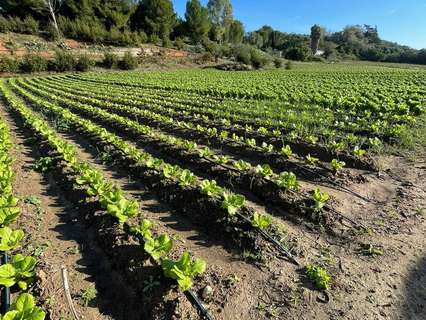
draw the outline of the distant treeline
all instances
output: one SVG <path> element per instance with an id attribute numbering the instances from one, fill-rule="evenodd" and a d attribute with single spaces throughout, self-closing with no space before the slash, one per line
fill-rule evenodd
<path id="1" fill-rule="evenodd" d="M 245 32 L 243 24 L 234 18 L 232 5 L 229 0 L 209 0 L 206 7 L 202 6 L 199 0 L 188 0 L 184 18 L 178 17 L 170 0 L 0 0 L 0 32 L 13 32 L 43 35 L 48 38 L 55 39 L 62 36 L 88 42 L 116 45 L 137 45 L 148 42 L 162 45 L 168 47 L 173 45 L 180 48 L 188 44 L 198 45 L 204 48 L 215 56 L 224 56 L 236 46 L 250 46 L 284 58 L 296 60 L 320 60 L 357 59 L 375 61 L 396 62 L 426 64 L 426 49 L 418 50 L 380 39 L 377 28 L 368 25 L 360 26 L 349 26 L 338 32 L 332 33 L 326 32 L 321 26 L 313 25 L 310 35 L 304 35 L 281 32 L 266 26 L 254 32 Z"/>

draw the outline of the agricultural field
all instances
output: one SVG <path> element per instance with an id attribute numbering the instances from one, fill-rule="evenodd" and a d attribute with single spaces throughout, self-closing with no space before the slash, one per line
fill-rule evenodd
<path id="1" fill-rule="evenodd" d="M 44 312 L 49 319 L 145 319 L 424 319 L 426 312 L 426 162 L 426 69 L 422 68 L 359 63 L 351 65 L 299 65 L 293 70 L 234 72 L 195 69 L 161 72 L 93 72 L 3 79 L 0 84 L 0 144 L 2 220 L 1 250 L 10 254 L 14 273 L 0 272 L 0 284 L 11 289 L 13 299 L 34 299 L 37 306 L 31 305 L 33 314 Z M 64 290 L 64 274 L 68 276 L 69 291 Z"/>

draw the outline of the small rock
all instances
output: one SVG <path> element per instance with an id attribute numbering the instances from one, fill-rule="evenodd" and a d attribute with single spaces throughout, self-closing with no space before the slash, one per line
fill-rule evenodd
<path id="1" fill-rule="evenodd" d="M 208 286 L 205 286 L 202 292 L 202 296 L 203 300 L 206 300 L 210 298 L 213 292 L 213 290 L 211 286 L 207 285 Z"/>
<path id="2" fill-rule="evenodd" d="M 46 284 L 47 278 L 46 274 L 43 270 L 39 270 L 37 275 L 39 279 L 41 285 L 43 285 L 45 282 Z"/>

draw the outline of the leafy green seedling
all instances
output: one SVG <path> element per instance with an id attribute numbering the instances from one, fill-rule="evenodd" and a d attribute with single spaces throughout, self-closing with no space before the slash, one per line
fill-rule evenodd
<path id="1" fill-rule="evenodd" d="M 263 135 L 269 134 L 268 133 L 268 129 L 264 127 L 259 127 L 257 131 L 259 133 Z"/>
<path id="2" fill-rule="evenodd" d="M 84 306 L 87 307 L 90 303 L 96 299 L 98 293 L 96 288 L 94 284 L 90 284 L 81 294 L 81 297 L 84 303 Z"/>
<path id="3" fill-rule="evenodd" d="M 314 135 L 310 135 L 306 137 L 307 142 L 311 143 L 312 144 L 316 144 L 318 141 L 318 137 L 312 136 Z"/>
<path id="4" fill-rule="evenodd" d="M 6 226 L 2 228 L 0 228 L 0 251 L 7 251 L 14 250 L 20 246 L 20 242 L 24 237 L 24 232 L 21 230 L 13 230 Z"/>
<path id="5" fill-rule="evenodd" d="M 316 289 L 321 290 L 327 290 L 330 288 L 331 282 L 331 277 L 328 273 L 327 270 L 319 266 L 309 265 L 307 265 L 305 270 L 308 277 L 313 283 Z"/>
<path id="6" fill-rule="evenodd" d="M 279 173 L 279 176 L 273 181 L 281 188 L 282 188 L 286 190 L 298 190 L 300 189 L 300 185 L 295 174 L 291 172 L 287 172 L 286 171 Z"/>
<path id="7" fill-rule="evenodd" d="M 346 164 L 344 161 L 340 161 L 336 159 L 333 159 L 330 164 L 331 164 L 331 166 L 334 172 L 336 173 L 344 168 Z"/>
<path id="8" fill-rule="evenodd" d="M 255 147 L 257 144 L 256 140 L 253 138 L 250 139 L 251 138 L 246 139 L 245 141 L 248 146 Z"/>
<path id="9" fill-rule="evenodd" d="M 280 151 L 281 155 L 285 156 L 286 158 L 290 158 L 293 154 L 291 147 L 288 145 L 286 145 L 282 147 Z"/>
<path id="10" fill-rule="evenodd" d="M 147 219 L 143 219 L 140 223 L 139 226 L 135 226 L 131 228 L 131 232 L 138 235 L 142 236 L 144 239 L 147 238 L 152 238 L 152 234 L 150 230 L 152 228 L 153 224 L 153 222 Z"/>
<path id="11" fill-rule="evenodd" d="M 217 196 L 222 192 L 222 188 L 219 186 L 218 186 L 216 181 L 214 180 L 203 180 L 200 186 L 202 194 L 206 194 L 211 197 Z"/>
<path id="12" fill-rule="evenodd" d="M 223 197 L 223 201 L 221 206 L 222 208 L 227 210 L 228 214 L 232 216 L 236 214 L 237 210 L 243 206 L 245 202 L 245 197 L 242 195 L 237 195 L 232 193 L 224 192 Z"/>
<path id="13" fill-rule="evenodd" d="M 197 179 L 195 175 L 191 172 L 189 170 L 185 169 L 180 173 L 179 180 L 179 185 L 183 187 L 194 185 Z"/>
<path id="14" fill-rule="evenodd" d="M 169 238 L 167 234 L 163 234 L 155 238 L 151 237 L 149 237 L 145 238 L 144 250 L 155 260 L 158 261 L 169 253 L 173 246 L 173 241 Z"/>
<path id="15" fill-rule="evenodd" d="M 11 287 L 16 284 L 23 290 L 26 290 L 29 283 L 31 283 L 34 276 L 35 275 L 34 268 L 36 264 L 36 259 L 32 257 L 28 256 L 24 256 L 20 254 L 16 254 L 12 259 L 10 263 L 1 265 L 0 268 L 0 285 L 4 285 L 6 287 Z"/>
<path id="16" fill-rule="evenodd" d="M 163 167 L 163 176 L 169 179 L 177 179 L 179 176 L 182 170 L 178 165 L 174 165 L 166 164 Z"/>
<path id="17" fill-rule="evenodd" d="M 17 298 L 11 306 L 7 313 L 0 317 L 1 320 L 45 320 L 45 314 L 43 310 L 35 305 L 34 298 L 33 296 L 27 293 L 21 293 Z"/>
<path id="18" fill-rule="evenodd" d="M 179 287 L 183 292 L 191 288 L 193 284 L 192 279 L 196 276 L 203 273 L 206 268 L 206 262 L 203 260 L 198 258 L 191 262 L 191 257 L 188 252 L 184 252 L 180 260 L 176 262 L 171 260 L 166 259 L 162 261 L 162 266 L 165 276 L 173 279 L 177 280 Z"/>
<path id="19" fill-rule="evenodd" d="M 271 168 L 268 164 L 263 164 L 265 165 L 257 165 L 255 169 L 256 174 L 260 175 L 261 176 L 266 179 L 270 178 L 273 174 L 273 170 Z"/>
<path id="20" fill-rule="evenodd" d="M 262 151 L 269 153 L 270 153 L 274 150 L 274 146 L 272 144 L 268 144 L 265 142 L 263 142 L 261 146 Z"/>
<path id="21" fill-rule="evenodd" d="M 239 161 L 234 162 L 234 167 L 239 170 L 242 171 L 247 171 L 251 169 L 251 164 L 243 160 L 237 160 Z"/>
<path id="22" fill-rule="evenodd" d="M 314 157 L 309 154 L 306 157 L 306 159 L 308 163 L 309 164 L 311 165 L 315 165 L 319 160 L 318 158 Z"/>
<path id="23" fill-rule="evenodd" d="M 314 210 L 317 211 L 321 211 L 322 209 L 328 201 L 330 197 L 328 193 L 324 192 L 323 194 L 318 187 L 313 192 L 313 200 L 315 201 Z"/>
<path id="24" fill-rule="evenodd" d="M 208 158 L 212 157 L 214 153 L 209 149 L 211 148 L 206 147 L 205 148 L 199 151 L 199 156 L 202 158 Z"/>
<path id="25" fill-rule="evenodd" d="M 10 224 L 15 221 L 15 219 L 19 216 L 20 212 L 20 210 L 18 206 L 18 198 L 14 197 L 10 194 L 8 195 L 4 195 L 0 196 L 0 225 L 2 226 L 6 226 Z"/>
<path id="26" fill-rule="evenodd" d="M 256 211 L 253 215 L 252 222 L 251 222 L 253 227 L 258 228 L 262 230 L 266 229 L 271 223 L 272 221 L 270 217 L 266 215 L 263 215 L 257 212 Z"/>
<path id="27" fill-rule="evenodd" d="M 354 155 L 355 155 L 359 158 L 360 158 L 365 155 L 366 151 L 366 150 L 361 149 L 359 146 L 355 146 L 354 150 L 353 151 Z"/>
<path id="28" fill-rule="evenodd" d="M 213 161 L 218 164 L 221 165 L 229 163 L 230 159 L 230 157 L 225 155 L 214 155 L 213 157 Z"/>

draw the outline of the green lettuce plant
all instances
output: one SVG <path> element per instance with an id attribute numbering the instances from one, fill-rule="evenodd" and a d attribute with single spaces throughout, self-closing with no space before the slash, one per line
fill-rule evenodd
<path id="1" fill-rule="evenodd" d="M 266 179 L 270 178 L 273 174 L 273 170 L 271 168 L 268 164 L 263 164 L 265 165 L 257 165 L 255 168 L 255 173 L 259 175 Z"/>
<path id="2" fill-rule="evenodd" d="M 15 221 L 15 219 L 19 216 L 20 212 L 20 210 L 18 206 L 19 199 L 10 194 L 6 195 L 4 195 L 0 196 L 0 226 L 6 226 L 10 224 Z"/>
<path id="3" fill-rule="evenodd" d="M 341 170 L 343 169 L 346 164 L 344 161 L 340 161 L 336 159 L 332 159 L 331 163 L 330 163 L 332 168 L 334 172 L 335 173 L 336 173 Z"/>
<path id="4" fill-rule="evenodd" d="M 239 195 L 227 192 L 223 192 L 223 201 L 221 206 L 222 208 L 227 210 L 228 214 L 232 216 L 236 214 L 237 210 L 243 206 L 245 202 L 245 198 L 243 195 Z"/>
<path id="5" fill-rule="evenodd" d="M 35 274 L 34 270 L 36 263 L 36 259 L 32 257 L 28 256 L 24 256 L 20 254 L 16 254 L 18 255 L 13 256 L 11 262 L 0 266 L 0 285 L 4 285 L 6 287 L 11 287 L 16 284 L 23 290 L 26 290 L 28 286 L 32 281 Z"/>
<path id="6" fill-rule="evenodd" d="M 1 228 L 0 229 L 0 251 L 7 251 L 14 250 L 20 246 L 20 242 L 24 237 L 24 232 L 21 230 L 13 230 L 6 226 Z"/>
<path id="7" fill-rule="evenodd" d="M 286 158 L 290 158 L 293 154 L 291 147 L 288 145 L 286 145 L 282 147 L 280 151 L 281 155 L 285 156 Z"/>
<path id="8" fill-rule="evenodd" d="M 202 193 L 207 195 L 211 197 L 216 197 L 222 192 L 222 188 L 219 186 L 218 186 L 216 181 L 214 180 L 203 180 L 200 186 L 201 190 Z"/>
<path id="9" fill-rule="evenodd" d="M 27 293 L 21 293 L 16 299 L 11 306 L 7 313 L 2 316 L 0 314 L 0 320 L 45 320 L 45 312 L 39 307 L 35 305 L 34 297 Z"/>
<path id="10" fill-rule="evenodd" d="M 331 277 L 328 273 L 327 270 L 319 266 L 309 265 L 307 265 L 305 270 L 308 277 L 313 283 L 315 287 L 319 290 L 327 290 L 330 288 L 331 282 Z"/>
<path id="11" fill-rule="evenodd" d="M 239 160 L 235 162 L 234 163 L 234 167 L 241 171 L 247 171 L 251 169 L 251 164 L 243 160 Z"/>
<path id="12" fill-rule="evenodd" d="M 272 221 L 270 217 L 266 215 L 263 215 L 257 212 L 256 211 L 253 215 L 252 220 L 251 222 L 253 227 L 256 227 L 262 230 L 266 229 L 271 223 Z"/>
<path id="13" fill-rule="evenodd" d="M 170 260 L 166 259 L 162 261 L 162 266 L 165 276 L 173 279 L 177 280 L 180 290 L 185 291 L 191 288 L 193 284 L 193 278 L 198 275 L 203 273 L 206 268 L 206 262 L 203 260 L 198 258 L 193 261 L 192 262 L 191 257 L 188 252 L 184 252 L 181 258 L 177 262 Z"/>
<path id="14" fill-rule="evenodd" d="M 145 237 L 144 241 L 145 239 L 144 249 L 154 260 L 158 261 L 169 253 L 173 246 L 173 241 L 169 238 L 167 234 L 163 234 L 159 236 L 154 238 L 155 237 Z"/>
<path id="15" fill-rule="evenodd" d="M 179 179 L 179 185 L 183 187 L 194 185 L 197 179 L 195 175 L 190 171 L 186 169 L 181 172 L 178 181 Z"/>
<path id="16" fill-rule="evenodd" d="M 276 177 L 274 181 L 279 187 L 284 189 L 287 190 L 298 190 L 300 189 L 300 185 L 295 174 L 291 172 L 287 172 L 285 171 L 283 172 L 282 172 Z"/>
<path id="17" fill-rule="evenodd" d="M 322 193 L 319 188 L 316 188 L 313 192 L 313 199 L 315 203 L 314 206 L 314 210 L 317 211 L 321 211 L 328 201 L 330 197 L 328 193 L 324 192 Z"/>

